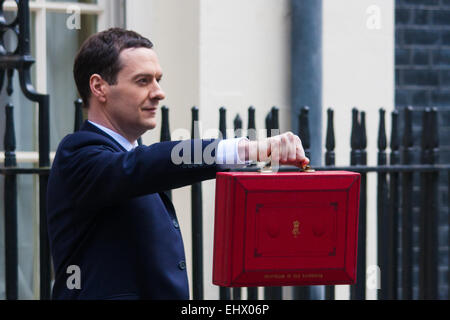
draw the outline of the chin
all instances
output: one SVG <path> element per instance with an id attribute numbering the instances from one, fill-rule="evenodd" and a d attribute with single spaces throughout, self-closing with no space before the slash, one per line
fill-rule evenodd
<path id="1" fill-rule="evenodd" d="M 151 130 L 155 128 L 157 124 L 156 125 L 156 121 L 152 121 L 150 122 L 146 122 L 145 127 L 146 130 Z"/>

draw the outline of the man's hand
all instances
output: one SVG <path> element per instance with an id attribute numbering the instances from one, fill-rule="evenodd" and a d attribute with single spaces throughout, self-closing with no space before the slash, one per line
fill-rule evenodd
<path id="1" fill-rule="evenodd" d="M 267 161 L 270 159 L 272 166 L 275 166 L 283 164 L 288 165 L 293 165 L 302 168 L 309 164 L 309 159 L 306 157 L 300 138 L 291 132 L 286 132 L 286 133 L 272 137 L 257 141 L 253 141 L 243 140 L 239 142 L 239 155 L 241 160 L 245 154 L 245 160 L 262 161 Z"/>

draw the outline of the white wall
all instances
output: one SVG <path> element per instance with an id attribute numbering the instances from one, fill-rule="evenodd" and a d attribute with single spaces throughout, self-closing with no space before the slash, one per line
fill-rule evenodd
<path id="1" fill-rule="evenodd" d="M 256 129 L 263 129 L 265 125 L 264 118 L 274 104 L 280 108 L 280 127 L 285 130 L 289 127 L 290 75 L 290 54 L 289 41 L 290 35 L 289 0 L 255 0 L 219 0 L 213 1 L 203 0 L 201 8 L 200 92 L 201 100 L 201 108 L 200 117 L 207 128 L 218 128 L 219 120 L 218 108 L 224 105 L 227 109 L 227 128 L 233 128 L 234 118 L 238 112 L 243 120 L 243 127 L 246 128 L 248 119 L 247 110 L 251 104 L 256 108 Z M 218 298 L 218 291 L 211 286 L 211 265 L 213 249 L 212 237 L 213 233 L 214 193 L 215 181 L 204 182 L 204 198 L 207 199 L 204 204 L 205 239 L 204 246 L 207 258 L 205 262 L 205 287 L 210 298 Z"/>
<path id="2" fill-rule="evenodd" d="M 190 131 L 191 123 L 191 113 L 190 108 L 195 105 L 199 105 L 200 98 L 199 83 L 200 70 L 199 65 L 199 0 L 127 0 L 127 28 L 132 29 L 149 38 L 154 43 L 154 48 L 158 55 L 163 71 L 163 78 L 160 83 L 166 94 L 166 99 L 160 103 L 169 107 L 169 114 L 170 126 L 173 140 L 189 138 L 189 135 L 181 137 L 173 132 L 177 129 L 186 129 L 183 131 Z M 191 284 L 192 267 L 191 224 L 191 209 L 190 186 L 172 191 L 172 196 L 179 220 L 185 246 L 189 279 Z M 156 128 L 146 133 L 142 138 L 145 145 L 160 141 L 160 124 Z M 205 284 L 212 281 L 205 279 Z M 205 234 L 205 241 L 209 240 Z M 209 268 L 206 263 L 204 269 Z M 205 210 L 205 214 L 211 214 Z"/>
<path id="3" fill-rule="evenodd" d="M 256 109 L 256 124 L 258 129 L 264 128 L 264 118 L 274 104 L 280 108 L 280 126 L 286 130 L 289 123 L 289 50 L 290 25 L 288 0 L 248 0 L 244 1 L 232 0 L 152 0 L 148 1 L 136 0 L 127 0 L 127 27 L 135 30 L 150 38 L 154 42 L 164 73 L 161 84 L 166 93 L 167 98 L 162 104 L 170 107 L 170 119 L 171 133 L 180 128 L 190 130 L 191 124 L 191 108 L 194 104 L 199 107 L 202 130 L 204 137 L 211 137 L 207 129 L 218 129 L 219 121 L 219 108 L 224 105 L 227 109 L 227 126 L 232 129 L 234 116 L 239 112 L 243 121 L 243 126 L 247 126 L 247 108 L 253 104 Z M 204 245 L 205 299 L 215 299 L 219 297 L 217 287 L 212 285 L 212 264 L 215 180 L 203 182 Z M 173 200 L 179 217 L 185 244 L 189 276 L 191 276 L 191 230 L 190 187 L 173 191 Z M 159 127 L 144 136 L 144 143 L 158 142 L 160 129 Z M 180 138 L 173 135 L 172 139 Z"/>
<path id="4" fill-rule="evenodd" d="M 290 87 L 290 0 L 182 0 L 127 0 L 127 27 L 135 30 L 150 38 L 154 43 L 164 71 L 164 78 L 161 84 L 167 96 L 163 104 L 170 106 L 170 124 L 172 132 L 180 128 L 190 130 L 191 113 L 190 109 L 194 104 L 199 107 L 204 137 L 207 129 L 218 128 L 220 106 L 227 107 L 227 128 L 232 128 L 232 121 L 239 111 L 245 128 L 247 124 L 247 109 L 250 104 L 256 107 L 256 124 L 258 129 L 264 128 L 265 115 L 273 105 L 280 107 L 280 124 L 283 131 L 289 129 Z M 393 30 L 394 0 L 323 0 L 323 87 L 324 119 L 326 119 L 326 108 L 330 106 L 335 110 L 337 164 L 349 164 L 351 115 L 351 108 L 356 105 L 366 111 L 369 155 L 369 164 L 376 164 L 376 137 L 379 107 L 385 107 L 388 111 L 392 110 L 394 101 L 394 34 Z M 215 181 L 206 181 L 203 185 L 205 299 L 218 299 L 218 290 L 211 282 L 213 238 Z M 189 275 L 191 281 L 191 260 L 190 187 L 173 191 L 174 204 L 179 217 L 185 243 Z M 365 12 L 370 5 L 379 6 L 381 15 L 381 29 L 367 29 L 367 19 L 371 17 Z M 376 229 L 371 226 L 367 234 L 371 242 L 367 265 L 376 264 L 374 240 Z M 144 136 L 144 143 L 159 141 L 159 127 Z M 375 204 L 374 179 L 369 176 L 370 192 L 368 203 L 372 209 Z M 348 297 L 348 289 L 339 287 L 337 297 L 343 299 Z M 374 210 L 369 209 L 368 225 L 373 226 L 375 222 Z M 368 291 L 369 298 L 375 297 L 375 291 Z M 173 134 L 172 139 L 180 138 Z"/>
<path id="5" fill-rule="evenodd" d="M 382 107 L 386 109 L 387 130 L 390 130 L 390 113 L 394 107 L 394 0 L 349 0 L 343 1 L 323 0 L 323 137 L 325 137 L 326 125 L 326 109 L 331 106 L 334 110 L 334 119 L 336 138 L 336 165 L 349 165 L 350 159 L 351 108 L 355 107 L 366 112 L 366 118 L 368 145 L 368 164 L 375 165 L 377 160 L 378 109 Z M 368 189 L 367 236 L 369 247 L 367 254 L 367 266 L 376 265 L 376 217 L 376 179 L 375 175 L 368 175 Z M 344 299 L 348 298 L 348 291 L 346 287 L 340 286 L 336 293 L 337 298 Z M 367 289 L 367 299 L 372 299 L 376 297 L 376 290 Z"/>
<path id="6" fill-rule="evenodd" d="M 136 31 L 149 38 L 153 43 L 163 69 L 163 77 L 161 85 L 166 94 L 166 99 L 160 103 L 169 107 L 171 132 L 176 128 L 190 128 L 190 107 L 199 104 L 199 60 L 199 0 L 127 0 L 127 27 Z M 160 133 L 160 126 L 147 133 L 144 138 L 147 142 L 159 141 Z"/>

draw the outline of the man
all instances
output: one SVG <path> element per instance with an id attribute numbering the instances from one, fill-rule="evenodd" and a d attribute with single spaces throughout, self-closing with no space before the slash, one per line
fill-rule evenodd
<path id="1" fill-rule="evenodd" d="M 163 191 L 214 178 L 217 171 L 224 167 L 214 163 L 176 164 L 170 156 L 180 142 L 166 142 L 145 146 L 137 146 L 136 140 L 146 131 L 155 127 L 158 102 L 166 97 L 159 83 L 162 77 L 162 70 L 150 41 L 134 32 L 115 28 L 91 36 L 82 46 L 75 59 L 74 76 L 78 91 L 88 111 L 88 120 L 78 132 L 65 137 L 59 145 L 50 175 L 48 189 L 48 228 L 55 272 L 53 299 L 189 299 L 189 292 L 183 243 L 174 207 Z M 298 137 L 288 133 L 256 143 L 243 139 L 197 141 L 204 151 L 208 147 L 217 159 L 234 159 L 243 164 L 246 160 L 262 160 L 271 156 L 272 161 L 302 166 L 308 163 Z M 184 146 L 193 147 L 194 143 L 185 140 Z M 78 271 L 78 284 L 74 279 L 73 271 Z"/>

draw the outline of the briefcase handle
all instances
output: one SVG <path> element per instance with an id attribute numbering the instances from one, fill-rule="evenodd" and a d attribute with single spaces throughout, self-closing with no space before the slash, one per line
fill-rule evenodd
<path id="1" fill-rule="evenodd" d="M 263 173 L 286 172 L 302 172 L 311 173 L 316 171 L 309 165 L 307 165 L 303 168 L 299 168 L 295 166 L 282 166 L 272 167 L 271 161 L 264 162 L 263 165 L 259 164 L 254 161 L 250 161 L 245 167 L 232 169 L 229 171 L 238 172 L 258 172 Z"/>
<path id="2" fill-rule="evenodd" d="M 260 168 L 260 172 L 263 173 L 271 173 L 280 171 L 281 166 L 276 168 L 276 170 L 274 170 L 271 164 L 271 161 L 267 161 L 264 166 Z M 289 166 L 289 168 L 292 167 L 296 169 L 292 171 L 306 172 L 311 173 L 316 171 L 308 164 L 302 168 L 294 167 L 296 166 Z M 289 170 L 282 170 L 285 171 L 291 171 Z"/>

